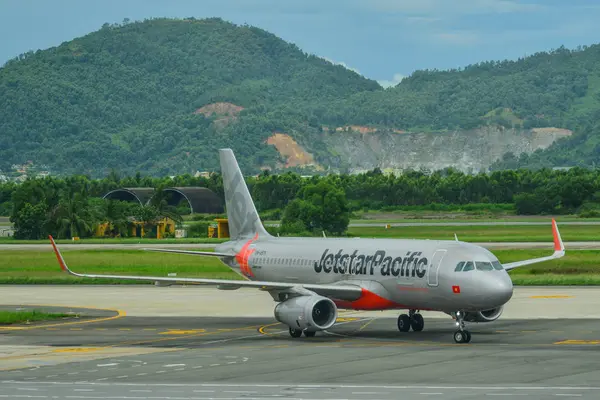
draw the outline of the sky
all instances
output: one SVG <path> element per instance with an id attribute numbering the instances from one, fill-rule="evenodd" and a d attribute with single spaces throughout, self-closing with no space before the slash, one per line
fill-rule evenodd
<path id="1" fill-rule="evenodd" d="M 237 24 L 250 24 L 269 31 L 311 53 L 343 65 L 386 86 L 391 86 L 418 69 L 445 69 L 463 67 L 480 61 L 514 59 L 563 46 L 571 48 L 600 42 L 600 32 L 596 21 L 600 20 L 600 1 L 594 0 L 299 0 L 0 0 L 0 66 L 12 58 L 29 50 L 46 49 L 99 29 L 104 22 L 116 23 L 128 18 L 133 21 L 153 17 L 219 17 Z"/>

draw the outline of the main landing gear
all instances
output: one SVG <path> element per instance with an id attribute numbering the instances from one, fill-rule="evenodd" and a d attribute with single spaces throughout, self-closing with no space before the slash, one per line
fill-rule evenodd
<path id="1" fill-rule="evenodd" d="M 464 316 L 462 312 L 459 311 L 455 313 L 456 319 L 456 323 L 459 328 L 454 334 L 454 339 L 456 343 L 469 343 L 471 339 L 471 333 L 465 329 Z"/>
<path id="2" fill-rule="evenodd" d="M 289 333 L 291 337 L 296 338 L 300 337 L 302 334 L 303 332 L 306 337 L 313 337 L 316 335 L 316 331 L 310 331 L 306 330 L 296 329 L 290 327 L 289 329 Z"/>
<path id="3" fill-rule="evenodd" d="M 398 323 L 397 321 L 398 329 L 402 332 L 407 332 L 411 329 L 416 332 L 422 331 L 424 327 L 424 320 L 421 314 L 418 313 L 417 310 L 409 310 L 409 314 L 401 314 L 398 318 Z"/>

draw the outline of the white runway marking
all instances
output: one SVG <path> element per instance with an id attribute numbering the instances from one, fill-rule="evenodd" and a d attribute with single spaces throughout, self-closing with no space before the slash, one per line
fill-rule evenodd
<path id="1" fill-rule="evenodd" d="M 363 395 L 367 395 L 384 394 L 388 394 L 388 392 L 352 392 L 352 394 Z"/>
<path id="2" fill-rule="evenodd" d="M 81 385 L 102 386 L 106 386 L 111 385 L 116 386 L 139 387 L 178 387 L 201 388 L 234 388 L 238 387 L 249 388 L 296 388 L 305 390 L 310 389 L 320 390 L 323 389 L 383 389 L 398 390 L 402 389 L 415 390 L 426 390 L 431 389 L 444 390 L 474 390 L 489 391 L 494 390 L 498 391 L 503 390 L 526 391 L 567 391 L 566 395 L 574 392 L 572 391 L 584 391 L 589 392 L 596 391 L 600 391 L 600 386 L 487 386 L 472 386 L 464 385 L 460 386 L 428 385 L 363 385 L 341 384 L 265 384 L 239 383 L 138 383 L 126 382 L 100 383 L 90 382 Z M 77 384 L 77 382 L 58 382 L 54 381 L 26 382 L 20 382 L 13 380 L 2 380 L 0 383 L 5 384 L 13 384 L 17 383 L 35 385 L 48 385 L 65 386 Z"/>

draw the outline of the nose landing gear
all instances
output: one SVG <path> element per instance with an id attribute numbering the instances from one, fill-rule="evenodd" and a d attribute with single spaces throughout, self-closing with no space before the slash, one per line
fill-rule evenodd
<path id="1" fill-rule="evenodd" d="M 464 316 L 462 312 L 459 311 L 455 313 L 456 319 L 456 323 L 459 328 L 454 334 L 454 339 L 456 343 L 469 343 L 471 339 L 471 333 L 465 329 Z"/>

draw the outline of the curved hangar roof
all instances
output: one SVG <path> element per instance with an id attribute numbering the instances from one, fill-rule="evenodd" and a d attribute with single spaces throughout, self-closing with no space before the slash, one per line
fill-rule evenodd
<path id="1" fill-rule="evenodd" d="M 183 198 L 187 201 L 192 213 L 223 213 L 224 209 L 223 202 L 219 196 L 209 189 L 202 187 L 172 187 L 163 189 L 170 195 L 167 197 L 169 205 L 175 206 L 180 203 Z M 113 190 L 104 195 L 103 198 L 116 200 L 137 202 L 141 205 L 148 204 L 155 192 L 154 188 L 124 188 Z"/>
<path id="2" fill-rule="evenodd" d="M 154 194 L 154 188 L 140 187 L 142 188 L 122 188 L 113 190 L 105 194 L 102 198 L 108 199 L 124 201 L 137 202 L 141 205 L 147 204 Z"/>

